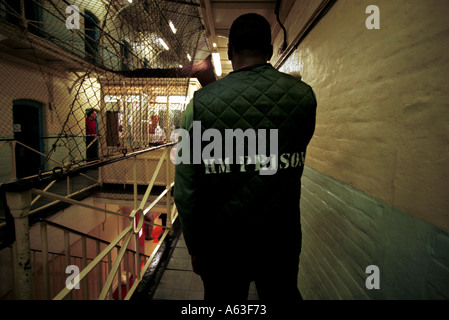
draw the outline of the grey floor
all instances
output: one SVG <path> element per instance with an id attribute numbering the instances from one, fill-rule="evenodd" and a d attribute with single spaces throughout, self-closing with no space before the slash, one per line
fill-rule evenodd
<path id="1" fill-rule="evenodd" d="M 192 269 L 191 262 L 183 236 L 181 235 L 167 267 L 161 279 L 153 298 L 155 300 L 203 300 L 204 294 L 203 285 L 200 276 L 194 273 Z M 254 283 L 251 283 L 248 300 L 257 300 L 258 298 Z"/>

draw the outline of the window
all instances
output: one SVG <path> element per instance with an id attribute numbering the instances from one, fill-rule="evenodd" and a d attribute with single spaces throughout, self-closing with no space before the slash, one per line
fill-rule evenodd
<path id="1" fill-rule="evenodd" d="M 41 0 L 26 0 L 24 1 L 25 13 L 25 17 L 28 23 L 27 26 L 29 31 L 39 36 L 43 35 L 42 13 Z"/>
<path id="2" fill-rule="evenodd" d="M 123 40 L 121 43 L 120 50 L 121 48 L 120 56 L 121 54 L 121 69 L 125 71 L 129 70 L 129 59 L 130 47 L 128 42 Z"/>
<path id="3" fill-rule="evenodd" d="M 21 6 L 21 2 L 16 0 L 5 0 L 6 20 L 9 22 L 18 25 L 22 24 L 21 23 L 21 11 L 22 13 Z"/>
<path id="4" fill-rule="evenodd" d="M 94 14 L 86 10 L 84 13 L 85 21 L 84 19 L 85 37 L 85 46 L 86 58 L 91 62 L 95 64 L 99 64 L 99 21 Z"/>

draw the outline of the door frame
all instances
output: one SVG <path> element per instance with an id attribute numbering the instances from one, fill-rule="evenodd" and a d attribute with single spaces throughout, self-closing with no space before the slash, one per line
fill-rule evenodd
<path id="1" fill-rule="evenodd" d="M 43 103 L 35 100 L 29 99 L 15 99 L 17 100 L 13 100 L 12 117 L 13 126 L 14 124 L 14 107 L 20 105 L 33 107 L 37 109 L 38 113 L 39 147 L 38 151 L 45 154 L 44 146 L 43 133 Z M 42 158 L 42 156 L 40 156 L 40 162 L 39 166 L 41 167 L 43 163 Z M 14 136 L 14 131 L 13 133 L 13 138 Z"/>

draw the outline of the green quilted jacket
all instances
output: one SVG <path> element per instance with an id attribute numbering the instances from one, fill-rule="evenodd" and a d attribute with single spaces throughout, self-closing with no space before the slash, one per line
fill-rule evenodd
<path id="1" fill-rule="evenodd" d="M 292 76 L 279 72 L 268 63 L 241 69 L 197 91 L 184 113 L 181 127 L 190 133 L 190 163 L 181 163 L 176 165 L 174 196 L 188 250 L 191 255 L 207 254 L 214 252 L 221 254 L 238 254 L 242 255 L 261 254 L 278 246 L 281 238 L 282 245 L 288 252 L 299 253 L 301 248 L 300 200 L 301 182 L 306 149 L 315 129 L 316 101 L 315 96 L 310 86 Z M 247 135 L 240 142 L 235 138 L 234 153 L 226 157 L 229 146 L 225 141 L 226 134 L 240 129 L 244 132 L 254 132 L 258 139 L 264 131 L 266 140 L 257 141 L 255 150 Z M 204 150 L 208 147 L 210 152 L 212 140 L 217 147 L 222 145 L 222 153 L 209 152 L 211 159 L 204 156 Z M 203 135 L 211 128 L 221 135 L 222 139 Z M 243 156 L 238 156 L 236 148 L 243 150 Z M 276 142 L 277 149 L 270 146 L 270 142 Z M 268 168 L 275 169 L 269 172 L 263 170 Z M 266 157 L 260 156 L 264 150 Z"/>

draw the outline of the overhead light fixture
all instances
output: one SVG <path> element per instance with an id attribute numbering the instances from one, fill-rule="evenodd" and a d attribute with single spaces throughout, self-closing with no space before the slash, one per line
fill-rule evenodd
<path id="1" fill-rule="evenodd" d="M 191 57 L 190 54 L 187 54 L 187 57 L 189 61 L 191 61 Z"/>
<path id="2" fill-rule="evenodd" d="M 128 0 L 129 3 L 131 4 L 133 1 L 132 0 Z"/>
<path id="3" fill-rule="evenodd" d="M 187 98 L 184 96 L 169 96 L 168 98 L 168 102 L 170 103 L 177 104 L 175 103 L 180 104 L 185 103 Z M 156 99 L 156 103 L 167 103 L 167 96 L 157 96 Z"/>
<path id="4" fill-rule="evenodd" d="M 212 55 L 212 61 L 214 66 L 215 72 L 217 76 L 221 76 L 222 72 L 221 62 L 219 53 L 217 52 L 213 52 Z"/>
<path id="5" fill-rule="evenodd" d="M 217 45 L 214 41 L 213 46 L 215 49 L 217 46 Z"/>
<path id="6" fill-rule="evenodd" d="M 159 43 L 167 50 L 169 50 L 169 47 L 168 46 L 162 38 L 158 38 Z"/>
<path id="7" fill-rule="evenodd" d="M 170 19 L 169 24 L 169 25 L 173 33 L 176 34 L 177 30 L 174 25 L 172 21 Z"/>

